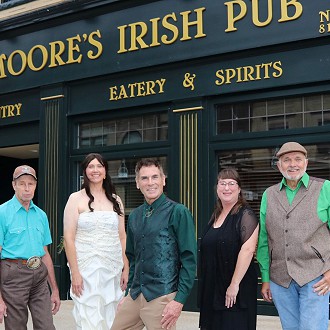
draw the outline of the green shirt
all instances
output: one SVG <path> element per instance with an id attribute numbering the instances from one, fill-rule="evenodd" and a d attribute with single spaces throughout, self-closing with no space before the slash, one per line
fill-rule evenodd
<path id="1" fill-rule="evenodd" d="M 260 267 L 262 282 L 269 282 L 270 277 L 269 274 L 269 269 L 270 265 L 269 254 L 268 240 L 266 226 L 267 202 L 267 194 L 265 190 L 262 197 L 260 209 L 260 227 L 258 244 L 257 253 L 257 259 Z M 318 216 L 323 223 L 328 223 L 330 229 L 330 181 L 325 180 L 320 192 L 317 205 L 317 212 Z M 289 204 L 291 205 L 293 201 L 295 196 L 302 185 L 307 187 L 309 182 L 309 176 L 306 172 L 298 183 L 297 187 L 293 190 L 287 185 L 285 177 L 283 178 L 279 186 L 279 189 L 285 189 Z"/>
<path id="2" fill-rule="evenodd" d="M 142 292 L 146 300 L 149 301 L 163 295 L 178 291 L 174 300 L 184 304 L 188 297 L 194 283 L 196 271 L 197 250 L 195 232 L 195 228 L 192 216 L 188 209 L 183 205 L 172 201 L 163 194 L 155 202 L 149 205 L 146 202 L 131 213 L 128 220 L 127 235 L 126 254 L 130 263 L 130 272 L 128 286 L 130 290 L 130 295 L 134 299 Z"/>

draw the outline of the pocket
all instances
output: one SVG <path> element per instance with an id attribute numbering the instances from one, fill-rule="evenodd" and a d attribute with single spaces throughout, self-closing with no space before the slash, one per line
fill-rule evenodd
<path id="1" fill-rule="evenodd" d="M 11 272 L 11 271 L 15 266 L 17 269 L 17 265 L 13 263 L 12 265 L 10 262 L 3 260 L 1 262 L 1 283 L 2 285 L 7 284 L 8 280 L 9 280 L 13 278 L 13 276 L 10 276 Z"/>
<path id="2" fill-rule="evenodd" d="M 272 265 L 273 261 L 273 248 L 270 252 L 270 259 L 269 257 L 270 261 L 270 267 Z"/>
<path id="3" fill-rule="evenodd" d="M 14 245 L 18 246 L 22 246 L 23 245 L 25 240 L 24 241 L 23 237 L 26 231 L 26 228 L 24 227 L 17 227 L 13 228 L 10 228 L 8 231 L 10 235 L 10 244 L 14 246 Z"/>
<path id="4" fill-rule="evenodd" d="M 43 246 L 44 244 L 44 230 L 43 226 L 42 226 L 38 224 L 35 229 L 37 241 Z"/>
<path id="5" fill-rule="evenodd" d="M 313 246 L 311 246 L 311 248 L 318 258 L 324 263 L 325 263 L 325 262 L 320 252 Z"/>

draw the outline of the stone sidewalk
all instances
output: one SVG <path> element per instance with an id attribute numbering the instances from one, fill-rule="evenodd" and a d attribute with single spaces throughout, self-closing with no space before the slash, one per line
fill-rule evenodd
<path id="1" fill-rule="evenodd" d="M 54 323 L 57 330 L 76 330 L 74 322 L 72 315 L 72 308 L 73 304 L 71 300 L 61 301 L 61 306 L 60 310 L 58 314 L 54 316 Z M 181 315 L 177 325 L 177 330 L 198 330 L 198 325 L 199 313 L 189 312 L 182 312 L 182 315 Z M 257 320 L 257 330 L 282 330 L 280 322 L 278 317 L 270 316 L 264 316 L 258 315 Z M 31 321 L 29 319 L 28 330 L 33 330 Z M 0 330 L 3 330 L 4 328 L 3 324 L 0 325 Z M 328 329 L 330 330 L 330 325 Z"/>
<path id="2" fill-rule="evenodd" d="M 60 310 L 58 314 L 54 316 L 54 323 L 57 330 L 75 330 L 75 326 L 74 321 L 72 315 L 72 308 L 73 304 L 71 300 L 61 301 L 61 306 Z M 198 330 L 198 325 L 199 313 L 189 312 L 182 312 L 177 325 L 177 330 Z M 280 323 L 278 317 L 264 316 L 258 316 L 257 330 L 280 330 L 281 328 Z M 29 319 L 28 330 L 33 330 L 31 321 Z M 3 330 L 4 326 L 0 324 L 0 329 Z"/>

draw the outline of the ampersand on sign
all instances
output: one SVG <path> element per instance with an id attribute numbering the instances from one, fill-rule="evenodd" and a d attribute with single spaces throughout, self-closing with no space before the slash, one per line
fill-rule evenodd
<path id="1" fill-rule="evenodd" d="M 195 86 L 194 88 L 194 80 L 196 76 L 195 74 L 185 73 L 184 79 L 183 82 L 183 86 L 186 88 L 191 88 L 191 90 L 194 90 Z"/>

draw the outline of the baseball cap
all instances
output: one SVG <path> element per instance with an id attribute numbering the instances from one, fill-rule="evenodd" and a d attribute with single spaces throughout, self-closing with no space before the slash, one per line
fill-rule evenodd
<path id="1" fill-rule="evenodd" d="M 37 180 L 37 178 L 35 170 L 31 167 L 27 165 L 21 165 L 16 168 L 13 174 L 13 180 L 15 180 L 22 176 L 23 175 L 31 175 L 33 177 Z"/>
<path id="2" fill-rule="evenodd" d="M 278 158 L 287 153 L 294 152 L 300 152 L 304 154 L 307 158 L 307 151 L 303 146 L 296 142 L 286 142 L 288 143 L 284 143 L 280 149 L 276 154 L 276 155 Z"/>

